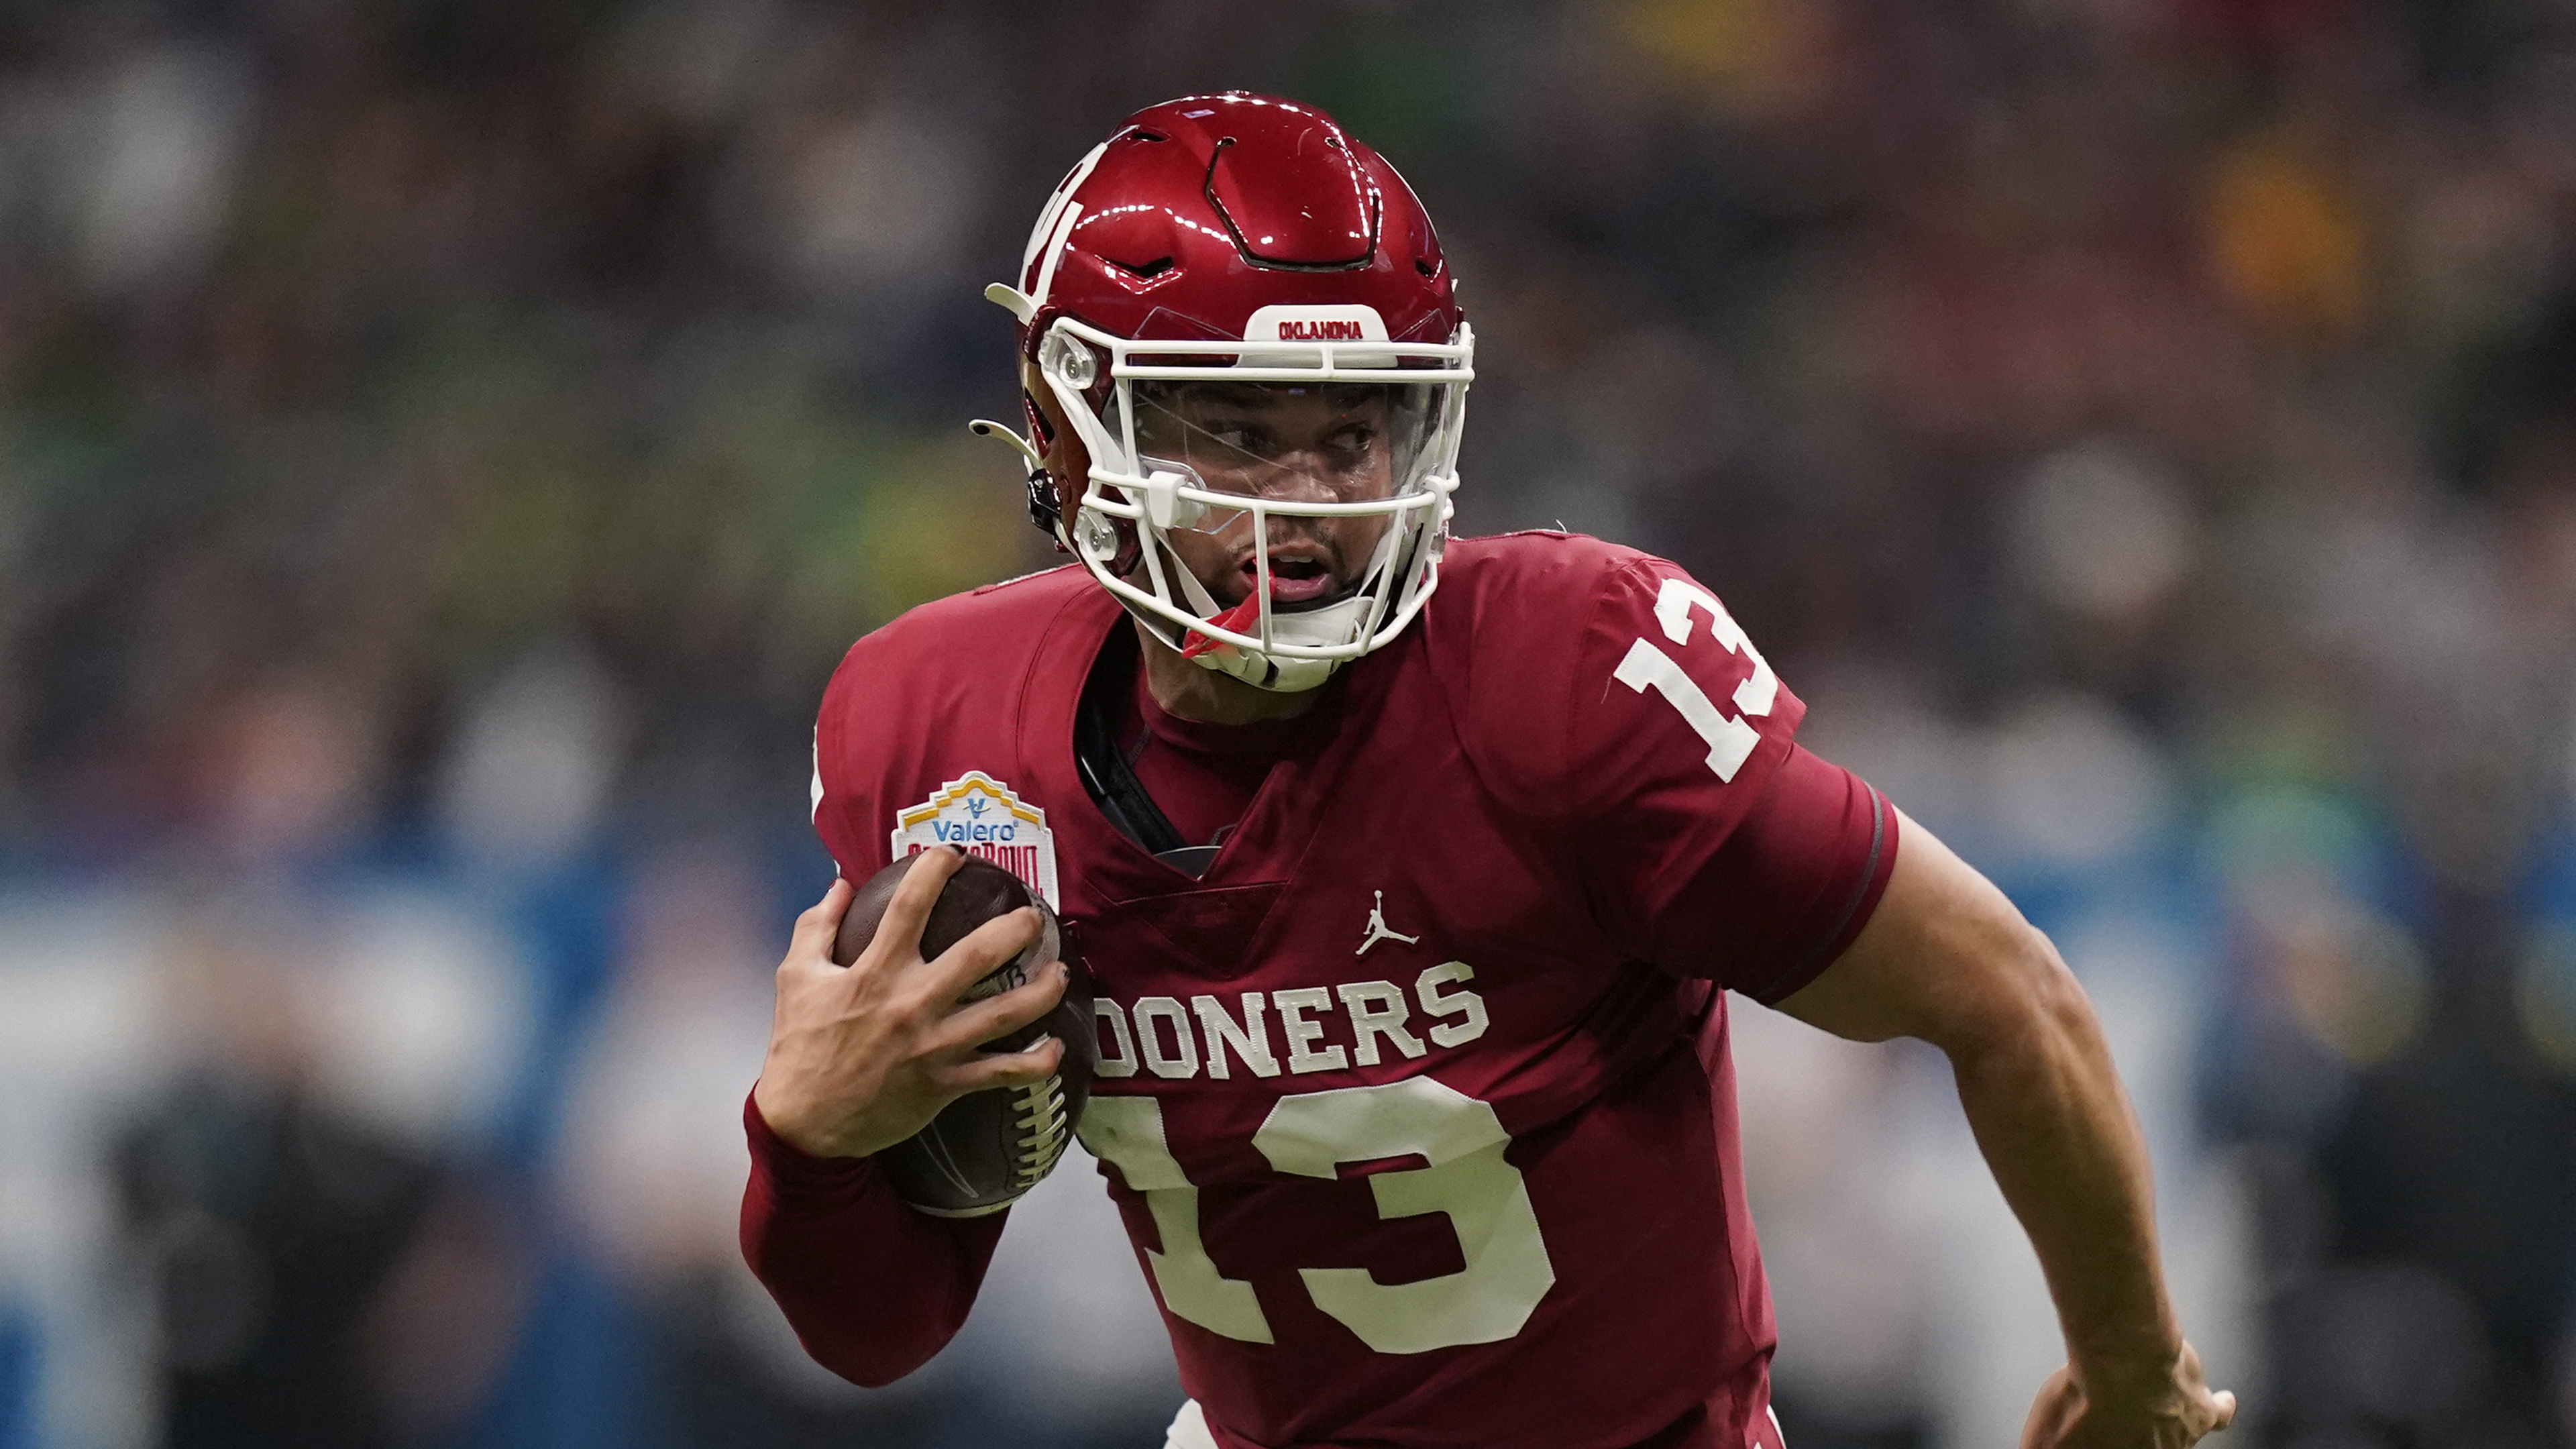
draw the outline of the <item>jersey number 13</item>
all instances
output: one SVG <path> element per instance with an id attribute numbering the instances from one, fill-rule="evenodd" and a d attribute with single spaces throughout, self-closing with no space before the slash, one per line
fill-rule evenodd
<path id="1" fill-rule="evenodd" d="M 1299 1275 L 1312 1301 L 1378 1353 L 1405 1354 L 1506 1339 L 1517 1334 L 1555 1279 L 1521 1173 L 1503 1158 L 1510 1141 L 1492 1107 L 1428 1077 L 1286 1096 L 1278 1101 L 1252 1139 L 1254 1147 L 1281 1173 L 1333 1181 L 1339 1164 L 1418 1154 L 1428 1165 L 1369 1177 L 1381 1219 L 1446 1213 L 1462 1248 L 1463 1270 L 1416 1282 L 1384 1285 L 1359 1268 L 1300 1268 Z M 1143 1252 L 1167 1310 L 1216 1334 L 1257 1344 L 1275 1340 L 1250 1282 L 1225 1276 L 1204 1247 L 1199 1227 L 1198 1192 L 1168 1148 L 1159 1101 L 1143 1096 L 1093 1097 L 1079 1129 L 1083 1142 L 1144 1196 L 1163 1246 Z"/>
<path id="2" fill-rule="evenodd" d="M 1731 782 L 1760 740 L 1749 719 L 1769 715 L 1777 701 L 1778 677 L 1715 596 L 1683 579 L 1667 578 L 1661 585 L 1654 613 L 1663 633 L 1676 647 L 1689 644 L 1694 608 L 1708 615 L 1711 637 L 1726 649 L 1749 660 L 1753 669 L 1731 696 L 1739 715 L 1725 715 L 1672 656 L 1646 638 L 1637 638 L 1614 672 L 1614 678 L 1640 694 L 1650 688 L 1662 694 L 1709 747 L 1706 763 L 1722 782 Z"/>

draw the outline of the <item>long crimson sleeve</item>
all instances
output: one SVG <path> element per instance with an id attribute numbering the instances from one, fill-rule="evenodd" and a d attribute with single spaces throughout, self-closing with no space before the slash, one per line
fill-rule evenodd
<path id="1" fill-rule="evenodd" d="M 865 1386 L 880 1387 L 911 1373 L 942 1348 L 965 1320 L 996 1247 L 1006 1213 L 964 1220 L 936 1218 L 904 1206 L 873 1159 L 816 1159 L 777 1137 L 748 1097 L 743 1114 L 752 1165 L 742 1207 L 740 1238 L 745 1260 L 782 1310 L 810 1356 L 839 1375 Z"/>

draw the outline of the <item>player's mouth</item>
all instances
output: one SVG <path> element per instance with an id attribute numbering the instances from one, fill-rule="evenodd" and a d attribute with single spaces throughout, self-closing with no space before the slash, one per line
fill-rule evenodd
<path id="1" fill-rule="evenodd" d="M 1274 546 L 1270 553 L 1270 596 L 1273 609 L 1295 609 L 1329 602 L 1343 591 L 1327 545 L 1300 541 Z M 1239 562 L 1238 571 L 1244 597 L 1251 597 L 1259 584 L 1256 560 L 1248 553 Z"/>

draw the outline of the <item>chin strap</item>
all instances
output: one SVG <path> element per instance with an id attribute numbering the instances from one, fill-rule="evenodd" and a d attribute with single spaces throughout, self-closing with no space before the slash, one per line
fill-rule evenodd
<path id="1" fill-rule="evenodd" d="M 1284 658 L 1246 649 L 1219 638 L 1165 622 L 1154 626 L 1185 658 L 1205 669 L 1229 675 L 1261 689 L 1286 693 L 1300 692 L 1320 686 L 1339 668 L 1339 661 Z M 1201 581 L 1169 551 L 1164 555 L 1172 564 L 1170 575 L 1193 610 L 1208 623 L 1234 632 L 1257 635 L 1260 630 L 1260 598 L 1252 594 L 1230 608 L 1221 608 Z M 1350 627 L 1346 601 L 1321 610 L 1272 614 L 1272 638 L 1293 643 L 1332 643 Z"/>
<path id="2" fill-rule="evenodd" d="M 1150 626 L 1185 658 L 1205 669 L 1235 677 L 1260 689 L 1283 693 L 1303 692 L 1323 685 L 1348 661 L 1285 657 L 1254 650 L 1165 621 L 1148 621 Z M 1318 608 L 1271 614 L 1271 638 L 1280 643 L 1330 645 L 1345 642 L 1370 609 L 1370 595 L 1363 592 Z M 1208 624 L 1234 632 L 1258 635 L 1262 607 L 1258 595 L 1250 595 L 1232 607 L 1221 607 L 1197 576 L 1167 551 L 1171 578 L 1188 604 Z"/>
<path id="3" fill-rule="evenodd" d="M 1180 651 L 1195 664 L 1273 692 L 1298 693 L 1322 686 L 1347 660 L 1287 657 L 1250 651 L 1200 633 L 1186 640 Z M 1272 632 L 1277 642 L 1326 644 L 1342 642 L 1370 605 L 1366 595 L 1355 595 L 1323 608 L 1273 615 Z M 1222 627 L 1241 630 L 1257 627 L 1257 600 L 1250 600 L 1208 621 Z"/>
<path id="4" fill-rule="evenodd" d="M 1196 664 L 1274 692 L 1293 693 L 1319 688 L 1348 661 L 1275 656 L 1247 650 L 1206 634 L 1186 631 L 1178 652 Z M 1329 645 L 1347 642 L 1356 630 L 1373 622 L 1373 592 L 1393 587 L 1392 566 L 1393 533 L 1381 541 L 1368 573 L 1375 585 L 1323 607 L 1272 614 L 1271 637 L 1279 643 Z M 1209 624 L 1239 633 L 1259 632 L 1260 600 L 1254 595 L 1222 613 L 1193 574 L 1185 568 L 1175 570 L 1184 593 Z"/>

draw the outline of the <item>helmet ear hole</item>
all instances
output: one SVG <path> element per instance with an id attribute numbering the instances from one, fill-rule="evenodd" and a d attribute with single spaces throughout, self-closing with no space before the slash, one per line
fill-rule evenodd
<path id="1" fill-rule="evenodd" d="M 1100 560 L 1111 575 L 1122 578 L 1131 577 L 1143 560 L 1144 543 L 1142 533 L 1132 521 L 1107 517 L 1096 509 L 1085 507 L 1074 517 L 1073 530 L 1086 555 Z"/>

